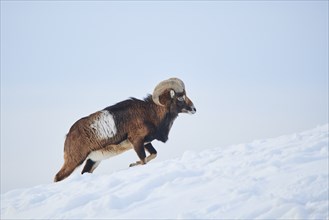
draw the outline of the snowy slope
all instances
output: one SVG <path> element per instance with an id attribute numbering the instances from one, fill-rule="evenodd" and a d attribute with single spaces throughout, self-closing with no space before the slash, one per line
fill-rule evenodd
<path id="1" fill-rule="evenodd" d="M 207 218 L 226 219 L 238 218 L 249 219 L 276 219 L 280 218 L 289 219 L 328 219 L 328 124 L 302 133 L 290 135 L 222 148 L 217 148 L 196 152 L 185 152 L 181 158 L 160 162 L 153 161 L 145 166 L 131 168 L 108 175 L 89 174 L 81 176 L 76 172 L 73 176 L 62 182 L 38 186 L 28 189 L 15 190 L 1 195 L 1 219 L 14 218 L 63 218 L 68 219 L 117 218 L 154 218 L 203 219 Z"/>

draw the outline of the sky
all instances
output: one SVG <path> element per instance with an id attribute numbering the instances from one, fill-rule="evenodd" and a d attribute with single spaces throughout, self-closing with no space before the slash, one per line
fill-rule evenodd
<path id="1" fill-rule="evenodd" d="M 23 188 L 51 182 L 63 163 L 63 146 L 66 133 L 76 120 L 130 97 L 143 98 L 152 92 L 157 83 L 171 77 L 179 77 L 185 82 L 187 94 L 197 109 L 196 115 L 181 114 L 175 121 L 166 144 L 155 141 L 154 146 L 159 154 L 154 162 L 173 158 L 181 155 L 188 150 L 200 151 L 204 149 L 227 146 L 301 131 L 328 123 L 328 1 L 91 1 L 1 1 L 1 193 L 18 188 Z M 129 152 L 102 162 L 94 173 L 111 173 L 127 168 L 130 163 L 137 160 L 136 152 Z"/>

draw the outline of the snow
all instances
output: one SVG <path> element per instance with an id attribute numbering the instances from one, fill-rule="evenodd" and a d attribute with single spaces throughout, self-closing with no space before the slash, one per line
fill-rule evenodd
<path id="1" fill-rule="evenodd" d="M 118 171 L 109 175 L 89 174 L 81 175 L 77 172 L 67 179 L 61 182 L 36 186 L 32 188 L 14 190 L 1 195 L 1 219 L 18 219 L 22 218 L 45 219 L 53 218 L 60 219 L 119 219 L 123 218 L 136 219 L 157 219 L 161 218 L 180 219 L 328 219 L 328 124 L 304 132 L 268 139 L 254 141 L 250 143 L 219 148 L 207 149 L 201 152 L 190 151 L 186 152 L 179 158 L 158 162 L 154 161 L 144 166 L 139 166 Z"/>

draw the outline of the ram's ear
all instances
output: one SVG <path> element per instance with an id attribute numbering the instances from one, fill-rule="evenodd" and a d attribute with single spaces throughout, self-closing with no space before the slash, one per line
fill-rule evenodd
<path id="1" fill-rule="evenodd" d="M 174 90 L 170 90 L 170 95 L 172 99 L 175 95 L 175 91 Z"/>

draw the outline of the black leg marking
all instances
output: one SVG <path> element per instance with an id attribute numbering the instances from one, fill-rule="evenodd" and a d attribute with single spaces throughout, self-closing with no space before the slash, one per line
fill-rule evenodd
<path id="1" fill-rule="evenodd" d="M 93 167 L 93 165 L 96 163 L 90 159 L 89 158 L 86 162 L 86 163 L 81 173 L 82 174 L 84 174 L 86 172 L 90 173 L 93 171 L 91 171 Z"/>
<path id="2" fill-rule="evenodd" d="M 151 143 L 149 143 L 144 146 L 147 151 L 151 154 L 157 154 L 157 151 L 156 150 Z"/>

